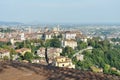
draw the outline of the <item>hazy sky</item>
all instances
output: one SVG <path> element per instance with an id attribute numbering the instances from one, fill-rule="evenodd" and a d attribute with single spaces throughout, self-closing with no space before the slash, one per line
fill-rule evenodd
<path id="1" fill-rule="evenodd" d="M 120 23 L 120 0 L 0 0 L 0 21 L 12 21 L 23 22 L 27 23 L 32 22 L 39 23 L 37 22 L 43 23 L 41 22 L 56 23 Z"/>

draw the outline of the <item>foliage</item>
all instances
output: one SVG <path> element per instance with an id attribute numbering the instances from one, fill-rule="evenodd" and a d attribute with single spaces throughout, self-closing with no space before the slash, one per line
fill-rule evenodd
<path id="1" fill-rule="evenodd" d="M 5 60 L 9 60 L 8 56 L 4 56 L 3 59 Z"/>
<path id="2" fill-rule="evenodd" d="M 63 56 L 68 56 L 70 59 L 73 55 L 74 53 L 75 55 L 75 51 L 73 50 L 74 49 L 68 46 L 67 45 L 64 49 L 63 47 L 63 52 L 60 54 Z"/>
<path id="3" fill-rule="evenodd" d="M 109 73 L 110 67 L 110 65 L 106 64 L 104 66 L 104 73 Z"/>
<path id="4" fill-rule="evenodd" d="M 30 61 L 34 58 L 33 54 L 29 52 L 26 52 L 24 55 L 24 59 Z"/>
<path id="5" fill-rule="evenodd" d="M 85 70 L 89 70 L 91 66 L 98 66 L 99 68 L 103 68 L 104 73 L 110 74 L 114 74 L 118 75 L 119 73 L 115 71 L 112 71 L 111 73 L 110 68 L 113 67 L 114 67 L 118 69 L 119 71 L 120 69 L 120 58 L 119 60 L 120 56 L 120 46 L 118 45 L 112 46 L 114 45 L 110 44 L 108 40 L 104 40 L 102 41 L 98 38 L 92 38 L 94 39 L 89 39 L 88 42 L 88 46 L 92 46 L 93 48 L 92 52 L 88 51 L 83 51 L 82 53 L 84 56 L 84 60 L 82 61 L 74 61 L 75 65 L 76 63 L 77 68 Z"/>
<path id="6" fill-rule="evenodd" d="M 120 38 L 112 38 L 111 41 L 116 42 L 120 42 Z"/>
<path id="7" fill-rule="evenodd" d="M 78 50 L 79 50 L 83 49 L 87 47 L 87 43 L 86 43 L 82 41 L 78 41 L 77 43 L 78 47 L 77 45 Z"/>
<path id="8" fill-rule="evenodd" d="M 10 52 L 10 57 L 12 60 L 14 54 L 15 56 L 17 54 L 15 50 L 13 49 L 11 49 Z"/>
<path id="9" fill-rule="evenodd" d="M 59 39 L 55 38 L 54 39 L 46 40 L 45 46 L 47 47 L 51 47 L 60 48 L 61 46 L 61 41 Z"/>

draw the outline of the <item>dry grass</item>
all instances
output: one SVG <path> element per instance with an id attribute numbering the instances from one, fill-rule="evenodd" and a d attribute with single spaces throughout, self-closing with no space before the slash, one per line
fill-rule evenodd
<path id="1" fill-rule="evenodd" d="M 26 63 L 14 62 L 0 62 L 0 80 L 120 80 L 120 77 L 111 75 L 108 75 L 100 73 L 95 73 L 88 71 L 81 71 L 72 69 L 60 68 L 49 66 L 42 65 L 38 64 L 30 64 Z"/>

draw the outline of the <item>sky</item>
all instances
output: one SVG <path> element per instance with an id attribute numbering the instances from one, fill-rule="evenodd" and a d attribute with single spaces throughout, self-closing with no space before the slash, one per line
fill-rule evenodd
<path id="1" fill-rule="evenodd" d="M 120 0 L 0 0 L 0 21 L 13 21 L 27 23 L 120 23 Z"/>

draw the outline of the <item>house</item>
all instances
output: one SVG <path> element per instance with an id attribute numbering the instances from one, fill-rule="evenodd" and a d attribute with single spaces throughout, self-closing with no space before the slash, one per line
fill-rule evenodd
<path id="1" fill-rule="evenodd" d="M 76 56 L 76 59 L 80 61 L 83 61 L 84 59 L 84 55 L 82 54 L 80 54 Z"/>
<path id="2" fill-rule="evenodd" d="M 42 38 L 43 40 L 52 39 L 52 36 L 55 35 L 51 32 L 46 32 L 44 33 L 43 34 Z"/>
<path id="3" fill-rule="evenodd" d="M 87 43 L 87 38 L 83 38 L 80 40 Z"/>
<path id="4" fill-rule="evenodd" d="M 12 60 L 18 60 L 19 56 L 16 54 L 14 55 L 12 55 Z"/>
<path id="5" fill-rule="evenodd" d="M 66 39 L 71 40 L 71 39 L 75 40 L 76 36 L 76 33 L 71 31 L 66 31 L 63 36 L 64 36 L 65 41 Z"/>
<path id="6" fill-rule="evenodd" d="M 30 62 L 35 63 L 40 63 L 40 60 L 38 59 L 34 59 Z"/>
<path id="7" fill-rule="evenodd" d="M 47 55 L 49 59 L 54 59 L 56 57 L 60 56 L 60 53 L 62 53 L 62 49 L 60 48 L 56 48 L 51 47 L 47 48 Z M 40 58 L 41 57 L 45 58 L 45 48 L 43 47 L 42 47 L 37 50 L 37 54 Z"/>
<path id="8" fill-rule="evenodd" d="M 48 58 L 51 59 L 53 59 L 60 56 L 60 53 L 62 53 L 62 48 L 55 48 L 51 47 L 47 49 Z"/>
<path id="9" fill-rule="evenodd" d="M 26 39 L 30 39 L 30 40 L 34 39 L 38 39 L 38 34 L 36 33 L 31 33 L 29 34 L 25 34 Z"/>
<path id="10" fill-rule="evenodd" d="M 6 56 L 7 56 L 9 60 L 10 58 L 10 51 L 3 49 L 1 49 L 0 52 L 0 58 L 2 59 Z"/>
<path id="11" fill-rule="evenodd" d="M 73 48 L 74 50 L 77 46 L 77 41 L 73 40 L 63 40 L 62 43 L 62 47 L 64 47 L 68 46 Z"/>
<path id="12" fill-rule="evenodd" d="M 75 68 L 75 66 L 72 62 L 72 60 L 66 57 L 60 56 L 58 57 L 56 57 L 53 63 L 54 66 L 60 67 L 71 68 Z"/>
<path id="13" fill-rule="evenodd" d="M 20 48 L 22 49 L 17 49 L 16 52 L 22 55 L 23 55 L 27 52 L 30 52 L 31 54 L 31 49 L 27 48 Z"/>
<path id="14" fill-rule="evenodd" d="M 56 48 L 51 47 L 47 48 L 47 56 L 49 60 L 49 63 L 52 63 L 55 58 L 60 56 L 60 53 L 62 53 L 62 48 Z M 45 59 L 45 48 L 43 47 L 39 48 L 37 51 L 37 55 L 42 58 Z"/>
<path id="15" fill-rule="evenodd" d="M 42 47 L 38 49 L 36 54 L 40 57 L 43 58 L 45 58 L 45 49 L 46 48 Z"/>
<path id="16" fill-rule="evenodd" d="M 45 59 L 43 58 L 39 58 L 41 59 L 34 59 L 30 61 L 33 63 L 42 64 L 43 65 L 47 65 L 47 63 Z"/>
<path id="17" fill-rule="evenodd" d="M 39 32 L 41 33 L 37 33 L 37 39 L 42 39 L 43 35 L 43 33 Z"/>
<path id="18" fill-rule="evenodd" d="M 5 43 L 9 42 L 9 39 L 5 38 L 0 38 L 0 42 L 5 42 Z"/>
<path id="19" fill-rule="evenodd" d="M 25 34 L 23 33 L 21 33 L 20 35 L 20 39 L 23 41 L 27 39 L 25 39 Z"/>
<path id="20" fill-rule="evenodd" d="M 81 34 L 77 34 L 76 39 L 78 42 L 80 40 L 87 43 L 87 37 L 85 35 Z"/>

